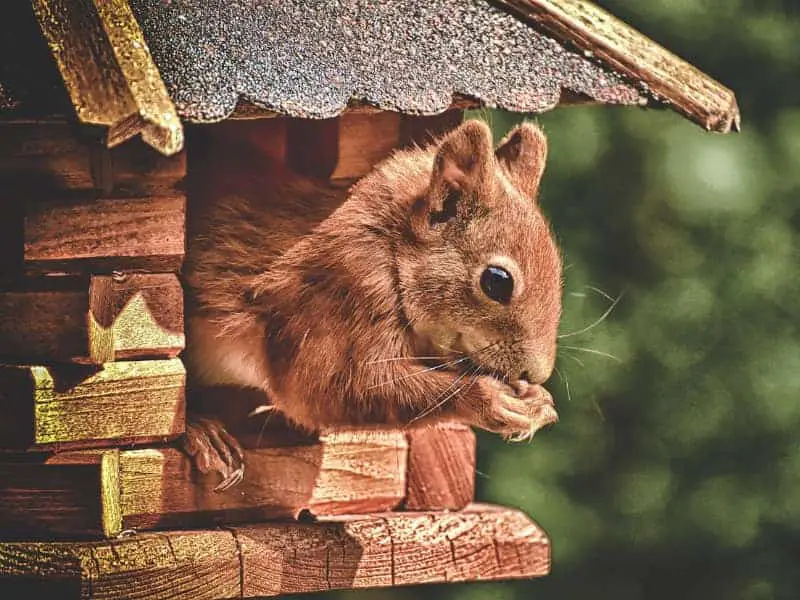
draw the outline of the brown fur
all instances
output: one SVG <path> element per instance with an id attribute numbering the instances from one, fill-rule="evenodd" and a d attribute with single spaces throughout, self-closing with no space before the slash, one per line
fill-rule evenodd
<path id="1" fill-rule="evenodd" d="M 487 126 L 471 120 L 429 148 L 400 151 L 376 167 L 347 193 L 314 184 L 270 163 L 254 169 L 246 155 L 229 157 L 202 176 L 202 209 L 192 220 L 185 272 L 189 302 L 189 338 L 186 357 L 190 375 L 203 384 L 226 383 L 262 389 L 276 408 L 308 431 L 336 424 L 403 423 L 445 414 L 458 416 L 469 423 L 508 434 L 532 434 L 535 408 L 550 398 L 541 385 L 552 372 L 561 302 L 561 262 L 552 234 L 535 201 L 546 158 L 546 141 L 540 129 L 528 123 L 514 130 L 495 153 Z M 491 300 L 481 293 L 477 278 L 490 260 L 508 268 L 516 280 L 515 295 L 507 306 Z M 432 361 L 415 356 L 442 357 Z"/>

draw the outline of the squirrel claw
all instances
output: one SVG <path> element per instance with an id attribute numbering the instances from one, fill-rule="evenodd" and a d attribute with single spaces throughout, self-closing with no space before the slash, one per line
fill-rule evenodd
<path id="1" fill-rule="evenodd" d="M 236 439 L 226 431 L 222 424 L 217 420 L 205 417 L 193 417 L 187 422 L 185 434 L 183 440 L 183 450 L 191 459 L 195 468 L 202 474 L 214 472 L 222 476 L 222 481 L 214 488 L 214 492 L 223 492 L 241 483 L 244 476 L 244 452 Z"/>
<path id="2" fill-rule="evenodd" d="M 522 441 L 530 439 L 542 427 L 556 422 L 558 417 L 551 394 L 540 385 L 526 385 L 516 389 L 494 380 L 486 380 L 484 387 L 488 396 L 484 403 L 478 406 L 473 406 L 468 409 L 467 420 L 472 424 L 487 430 L 500 434 L 510 441 Z M 518 396 L 517 389 L 521 392 Z"/>

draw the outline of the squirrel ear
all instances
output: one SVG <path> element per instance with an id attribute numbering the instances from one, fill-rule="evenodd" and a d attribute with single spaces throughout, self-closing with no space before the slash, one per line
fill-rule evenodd
<path id="1" fill-rule="evenodd" d="M 492 165 L 492 139 L 489 127 L 481 121 L 471 120 L 464 123 L 446 136 L 442 141 L 436 154 L 429 193 L 430 211 L 435 212 L 443 210 L 446 198 L 452 197 L 452 192 L 481 191 L 491 181 Z"/>
<path id="2" fill-rule="evenodd" d="M 513 129 L 499 145 L 495 153 L 497 158 L 514 185 L 524 194 L 532 200 L 536 200 L 538 190 L 545 167 L 547 155 L 547 141 L 545 135 L 538 125 L 526 122 L 519 125 Z"/>

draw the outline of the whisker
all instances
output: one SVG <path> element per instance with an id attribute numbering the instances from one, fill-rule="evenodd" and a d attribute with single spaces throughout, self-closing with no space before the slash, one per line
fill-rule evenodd
<path id="1" fill-rule="evenodd" d="M 443 400 L 438 401 L 438 395 L 433 404 L 409 421 L 409 425 L 423 418 L 441 406 L 454 394 L 461 390 L 461 386 L 458 386 L 454 392 L 445 396 Z M 445 395 L 452 388 L 458 384 L 467 374 L 463 373 L 452 382 L 440 395 Z"/>
<path id="2" fill-rule="evenodd" d="M 365 364 L 369 365 L 374 364 L 387 362 L 402 361 L 425 360 L 434 360 L 444 358 L 441 356 L 410 356 L 408 357 L 397 357 L 377 359 L 366 362 Z"/>
<path id="3" fill-rule="evenodd" d="M 464 386 L 462 385 L 443 399 L 425 410 L 410 421 L 410 424 L 428 415 L 435 410 L 440 407 L 448 400 L 456 394 L 464 390 Z M 468 387 L 466 389 L 466 394 L 474 385 L 479 379 L 475 376 L 479 370 L 477 366 L 467 373 L 464 373 L 446 388 L 443 393 L 444 394 L 462 379 L 468 376 L 471 380 Z"/>
<path id="4" fill-rule="evenodd" d="M 585 363 L 577 357 L 567 352 L 565 352 L 560 355 L 571 359 L 578 363 L 581 367 L 585 367 Z"/>
<path id="5" fill-rule="evenodd" d="M 568 401 L 572 402 L 569 384 L 566 374 L 562 374 L 560 370 L 556 367 L 554 369 L 557 374 L 559 378 L 564 384 L 567 395 Z"/>
<path id="6" fill-rule="evenodd" d="M 445 368 L 449 366 L 454 366 L 468 359 L 464 357 L 437 365 L 416 371 L 396 379 L 375 384 L 366 388 L 368 390 L 396 383 L 428 372 Z"/>
<path id="7" fill-rule="evenodd" d="M 611 359 L 621 363 L 623 361 L 618 357 L 609 353 L 590 348 L 572 346 L 568 346 L 562 345 L 561 348 L 568 350 L 584 352 L 589 353 Z"/>
<path id="8" fill-rule="evenodd" d="M 622 298 L 623 294 L 621 292 L 620 294 L 597 320 L 582 329 L 564 334 L 558 335 L 558 339 L 561 339 L 578 335 L 585 333 L 602 323 L 610 314 Z M 595 289 L 594 287 L 589 289 Z"/>
<path id="9" fill-rule="evenodd" d="M 601 289 L 587 284 L 586 288 L 596 293 L 604 298 L 610 302 L 615 302 L 616 300 L 612 296 Z"/>

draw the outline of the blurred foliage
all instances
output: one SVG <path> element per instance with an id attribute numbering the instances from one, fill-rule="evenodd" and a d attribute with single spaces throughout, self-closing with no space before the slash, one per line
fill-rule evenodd
<path id="1" fill-rule="evenodd" d="M 656 600 L 692 599 L 749 600 L 800 598 L 800 207 L 800 2 L 773 0 L 606 0 L 600 4 L 735 90 L 743 112 L 743 134 L 711 135 L 671 112 L 601 107 L 564 108 L 539 117 L 550 139 L 550 157 L 541 200 L 556 229 L 566 260 L 563 334 L 586 330 L 619 298 L 611 314 L 600 325 L 562 339 L 557 374 L 551 381 L 562 421 L 527 444 L 508 444 L 492 435 L 480 434 L 479 499 L 522 508 L 548 531 L 553 543 L 553 574 L 539 581 L 441 586 L 345 594 L 387 600 L 405 598 Z M 499 137 L 517 116 L 493 113 L 489 117 Z"/>

